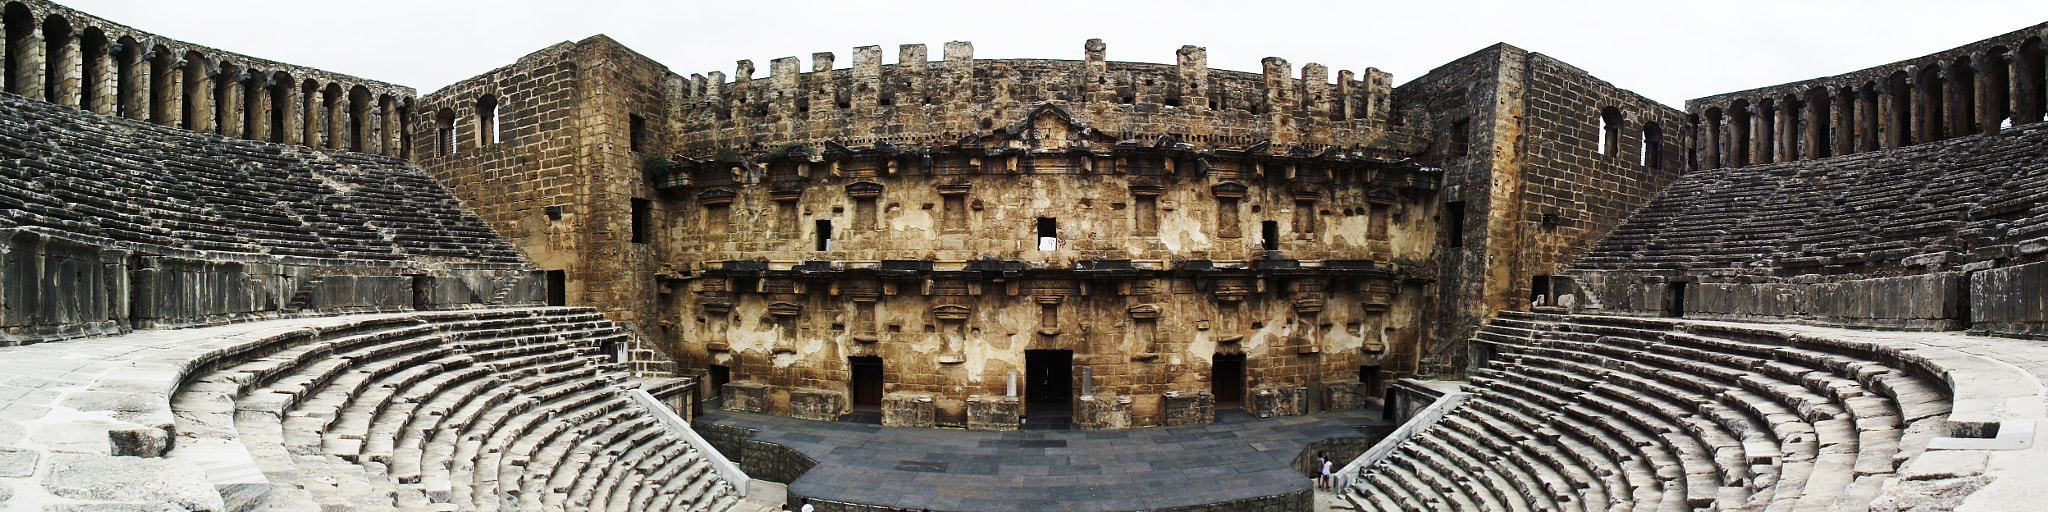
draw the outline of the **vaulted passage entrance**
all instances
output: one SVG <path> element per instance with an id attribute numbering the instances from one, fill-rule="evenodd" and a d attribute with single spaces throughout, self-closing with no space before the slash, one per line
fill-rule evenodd
<path id="1" fill-rule="evenodd" d="M 1212 366 L 1212 392 L 1216 409 L 1234 409 L 1240 407 L 1243 397 L 1245 374 L 1245 356 L 1241 354 L 1230 355 L 1216 354 Z"/>
<path id="2" fill-rule="evenodd" d="M 883 397 L 884 369 L 882 358 L 873 356 L 856 356 L 848 358 L 851 371 L 850 391 L 852 396 L 852 401 L 856 411 L 870 410 L 878 412 Z"/>
<path id="3" fill-rule="evenodd" d="M 1022 428 L 1031 429 L 1064 429 L 1071 425 L 1073 392 L 1073 352 L 1068 350 L 1026 350 L 1025 355 L 1025 370 L 1023 390 L 1027 419 Z"/>

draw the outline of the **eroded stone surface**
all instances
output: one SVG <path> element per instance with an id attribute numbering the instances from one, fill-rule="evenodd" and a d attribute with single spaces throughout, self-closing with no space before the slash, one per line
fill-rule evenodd
<path id="1" fill-rule="evenodd" d="M 221 498 L 205 480 L 203 471 L 193 466 L 156 458 L 116 457 L 58 453 L 51 455 L 50 473 L 43 481 L 43 486 L 53 495 L 74 499 L 166 504 L 188 511 L 214 511 L 223 509 Z"/>

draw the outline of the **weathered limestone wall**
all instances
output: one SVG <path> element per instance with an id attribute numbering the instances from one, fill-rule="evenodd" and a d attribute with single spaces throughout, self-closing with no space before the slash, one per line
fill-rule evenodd
<path id="1" fill-rule="evenodd" d="M 1334 80 L 1326 66 L 1309 62 L 1297 72 L 1284 58 L 1266 58 L 1260 74 L 1208 69 L 1205 48 L 1181 47 L 1171 65 L 1106 61 L 1107 47 L 1100 39 L 1085 43 L 1081 60 L 974 60 L 970 42 L 945 43 L 941 60 L 933 61 L 925 44 L 902 45 L 897 64 L 884 65 L 881 47 L 856 47 L 849 68 L 838 68 L 837 56 L 827 51 L 811 55 L 812 71 L 802 73 L 798 57 L 774 58 L 765 78 L 755 77 L 754 62 L 740 60 L 730 82 L 724 73 L 691 74 L 678 99 L 674 128 L 680 153 L 697 158 L 711 158 L 720 150 L 760 153 L 784 144 L 835 141 L 851 146 L 885 140 L 908 147 L 942 143 L 1005 125 L 1047 102 L 1069 105 L 1079 121 L 1118 138 L 1170 136 L 1205 147 L 1249 147 L 1262 141 L 1284 146 L 1398 146 L 1414 142 L 1410 133 L 1386 130 L 1391 76 L 1376 69 L 1337 71 Z"/>
<path id="2" fill-rule="evenodd" d="M 1427 112 L 1427 118 L 1414 120 L 1441 134 L 1426 156 L 1447 169 L 1442 202 L 1463 204 L 1463 214 L 1439 214 L 1440 227 L 1446 215 L 1462 216 L 1463 232 L 1443 234 L 1440 336 L 1423 360 L 1423 374 L 1456 374 L 1467 364 L 1461 344 L 1494 311 L 1527 309 L 1536 277 L 1554 275 L 1654 196 L 1683 171 L 1685 139 L 1683 113 L 1608 83 L 1553 58 L 1500 44 L 1448 64 L 1395 90 L 1396 104 L 1406 111 Z"/>
<path id="3" fill-rule="evenodd" d="M 420 100 L 421 115 L 413 121 L 415 161 L 461 197 L 542 270 L 563 272 L 566 304 L 596 307 L 650 339 L 661 339 L 669 329 L 653 313 L 666 295 L 667 281 L 657 279 L 657 234 L 665 230 L 667 214 L 643 174 L 643 158 L 667 154 L 659 130 L 647 130 L 635 146 L 633 121 L 657 127 L 666 122 L 668 99 L 679 85 L 665 68 L 600 35 L 575 43 L 565 42 L 529 55 L 513 64 L 439 90 Z M 651 346 L 636 346 L 634 360 L 655 363 L 654 371 L 673 372 Z M 637 200 L 649 206 L 636 227 L 633 210 Z"/>

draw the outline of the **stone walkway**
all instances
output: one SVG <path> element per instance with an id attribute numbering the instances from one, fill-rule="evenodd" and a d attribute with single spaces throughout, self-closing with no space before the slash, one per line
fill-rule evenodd
<path id="1" fill-rule="evenodd" d="M 911 510 L 1035 511 L 1100 511 L 1149 510 L 1227 502 L 1293 493 L 1312 489 L 1312 481 L 1289 466 L 1311 442 L 1337 438 L 1363 438 L 1356 425 L 1381 424 L 1378 409 L 1333 412 L 1260 420 L 1239 411 L 1221 411 L 1215 424 L 1103 431 L 1041 431 L 995 432 L 893 427 L 843 422 L 824 422 L 746 413 L 709 411 L 697 421 L 758 430 L 750 439 L 790 447 L 820 463 L 788 486 L 792 495 Z"/>

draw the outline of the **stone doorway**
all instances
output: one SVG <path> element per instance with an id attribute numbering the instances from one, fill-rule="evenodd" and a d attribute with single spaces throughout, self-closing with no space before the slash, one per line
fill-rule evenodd
<path id="1" fill-rule="evenodd" d="M 709 382 L 707 401 L 721 399 L 723 386 L 730 382 L 730 367 L 725 365 L 714 364 L 709 366 L 708 378 Z"/>
<path id="2" fill-rule="evenodd" d="M 1215 354 L 1212 366 L 1212 393 L 1217 410 L 1240 408 L 1243 398 L 1245 377 L 1245 356 L 1241 354 Z"/>
<path id="3" fill-rule="evenodd" d="M 547 302 L 548 306 L 566 306 L 566 272 L 561 270 L 546 271 Z"/>
<path id="4" fill-rule="evenodd" d="M 1030 429 L 1063 429 L 1071 425 L 1074 390 L 1073 352 L 1069 350 L 1025 350 L 1024 396 L 1026 421 L 1024 427 Z"/>
<path id="5" fill-rule="evenodd" d="M 883 396 L 884 372 L 883 359 L 875 356 L 853 356 L 848 358 L 851 371 L 850 390 L 852 404 L 856 412 L 879 412 Z"/>
<path id="6" fill-rule="evenodd" d="M 1667 284 L 1664 315 L 1668 317 L 1677 318 L 1684 316 L 1687 291 L 1687 282 L 1672 282 Z"/>

